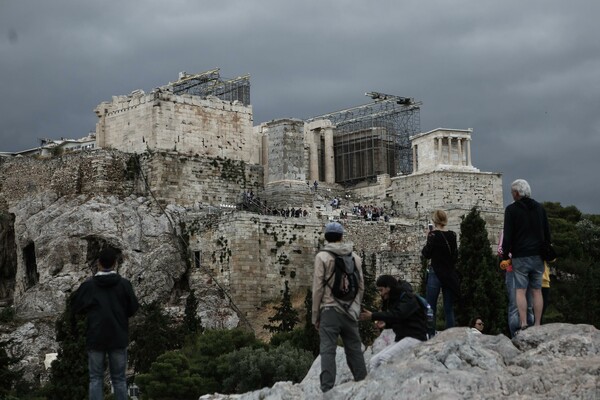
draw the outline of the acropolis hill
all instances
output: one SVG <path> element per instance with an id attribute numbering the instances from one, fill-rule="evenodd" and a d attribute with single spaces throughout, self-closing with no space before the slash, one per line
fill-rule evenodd
<path id="1" fill-rule="evenodd" d="M 216 69 L 195 75 L 181 73 L 178 80 L 147 93 L 139 90 L 97 105 L 96 148 L 46 157 L 0 158 L 0 296 L 3 305 L 14 305 L 18 318 L 23 318 L 49 340 L 27 341 L 27 329 L 22 327 L 23 345 L 34 363 L 41 365 L 43 354 L 57 350 L 49 322 L 63 310 L 65 299 L 91 272 L 98 252 L 107 245 L 122 250 L 123 258 L 118 272 L 131 280 L 142 302 L 161 300 L 176 312 L 192 288 L 201 300 L 198 311 L 206 327 L 247 325 L 260 332 L 262 324 L 253 323 L 256 313 L 264 310 L 266 303 L 278 300 L 287 280 L 292 294 L 302 295 L 311 284 L 314 254 L 323 243 L 322 228 L 329 219 L 341 219 L 347 231 L 346 239 L 370 261 L 375 260 L 377 274 L 390 273 L 418 285 L 420 278 L 420 252 L 431 212 L 439 207 L 448 211 L 451 229 L 459 232 L 460 218 L 476 205 L 485 219 L 491 242 L 496 244 L 503 216 L 502 174 L 478 171 L 471 163 L 472 129 L 438 129 L 420 133 L 420 103 L 408 98 L 370 92 L 371 103 L 307 119 L 277 119 L 254 126 L 248 75 L 224 81 Z M 357 211 L 376 209 L 384 214 L 376 221 Z M 284 215 L 290 209 L 303 210 L 298 217 Z M 330 206 L 334 197 L 340 200 L 339 209 Z"/>

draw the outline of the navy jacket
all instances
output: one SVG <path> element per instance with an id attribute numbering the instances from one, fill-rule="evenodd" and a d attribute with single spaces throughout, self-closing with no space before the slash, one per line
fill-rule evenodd
<path id="1" fill-rule="evenodd" d="M 530 198 L 523 198 L 514 202 L 506 207 L 504 219 L 504 229 L 502 246 L 503 258 L 508 260 L 510 252 L 513 258 L 540 255 L 543 241 L 551 242 L 549 227 L 546 213 L 542 205 Z"/>
<path id="2" fill-rule="evenodd" d="M 130 282 L 116 273 L 97 275 L 83 282 L 73 295 L 71 303 L 73 313 L 87 314 L 87 325 L 86 344 L 88 349 L 103 351 L 126 348 L 128 344 L 128 318 L 134 315 L 138 308 L 139 304 Z"/>
<path id="3" fill-rule="evenodd" d="M 426 313 L 421 304 L 414 294 L 406 291 L 400 288 L 393 288 L 390 292 L 389 298 L 382 303 L 382 311 L 378 312 L 373 312 L 371 319 L 374 321 L 384 321 L 386 324 L 386 328 L 392 328 L 396 335 L 394 340 L 397 342 L 406 337 L 412 337 L 423 341 L 427 339 L 426 335 L 427 329 Z"/>

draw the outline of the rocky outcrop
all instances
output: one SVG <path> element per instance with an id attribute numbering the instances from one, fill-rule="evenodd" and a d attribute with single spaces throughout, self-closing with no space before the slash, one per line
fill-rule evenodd
<path id="1" fill-rule="evenodd" d="M 240 395 L 202 395 L 203 400 L 215 400 L 236 399 L 245 400 L 274 399 L 303 399 L 324 398 L 336 400 L 347 399 L 503 399 L 507 398 L 530 399 L 600 399 L 600 331 L 590 325 L 550 324 L 524 331 L 512 341 L 504 335 L 491 336 L 474 333 L 466 328 L 455 328 L 444 331 L 431 340 L 417 345 L 399 355 L 391 362 L 371 371 L 364 381 L 353 382 L 340 347 L 337 355 L 338 377 L 335 388 L 323 395 L 319 389 L 320 358 L 316 359 L 306 378 L 299 385 L 281 381 L 272 387 Z M 364 358 L 370 358 L 371 353 L 368 349 Z"/>
<path id="2" fill-rule="evenodd" d="M 64 310 L 66 299 L 83 281 L 93 275 L 98 254 L 103 247 L 111 246 L 122 251 L 122 260 L 118 266 L 118 272 L 130 280 L 141 303 L 147 304 L 158 299 L 161 304 L 171 306 L 167 311 L 181 316 L 189 288 L 190 267 L 186 248 L 179 231 L 180 219 L 185 210 L 173 205 L 160 209 L 152 199 L 132 195 L 123 199 L 116 196 L 61 196 L 48 190 L 26 198 L 14 204 L 3 214 L 0 240 L 3 250 L 0 292 L 5 297 L 9 296 L 17 318 L 8 326 L 0 327 L 0 340 L 7 341 L 9 354 L 21 359 L 25 379 L 38 383 L 44 375 L 44 355 L 58 351 L 58 345 L 55 341 L 54 321 Z M 203 283 L 199 309 L 205 326 L 234 327 L 239 322 L 236 313 L 228 306 L 228 302 L 213 285 Z"/>

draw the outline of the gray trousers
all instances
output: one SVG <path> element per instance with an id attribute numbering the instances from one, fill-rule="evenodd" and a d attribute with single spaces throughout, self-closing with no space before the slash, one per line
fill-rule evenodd
<path id="1" fill-rule="evenodd" d="M 321 311 L 319 332 L 320 338 L 321 371 L 320 378 L 321 389 L 324 393 L 334 387 L 336 376 L 336 358 L 337 338 L 341 337 L 343 344 L 347 363 L 355 381 L 363 380 L 367 374 L 364 358 L 361 347 L 361 341 L 358 326 L 358 322 L 332 308 L 326 308 Z"/>

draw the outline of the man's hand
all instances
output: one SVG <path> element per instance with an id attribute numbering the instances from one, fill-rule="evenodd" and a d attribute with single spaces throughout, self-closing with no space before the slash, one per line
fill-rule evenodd
<path id="1" fill-rule="evenodd" d="M 320 323 L 320 321 L 317 321 L 314 325 L 316 330 L 319 331 Z"/>
<path id="2" fill-rule="evenodd" d="M 364 310 L 360 313 L 359 318 L 362 321 L 367 320 L 371 320 L 372 314 L 371 312 L 367 310 Z"/>

